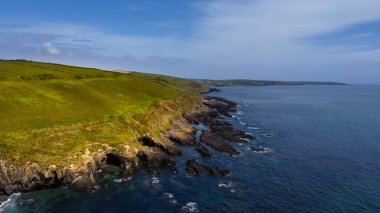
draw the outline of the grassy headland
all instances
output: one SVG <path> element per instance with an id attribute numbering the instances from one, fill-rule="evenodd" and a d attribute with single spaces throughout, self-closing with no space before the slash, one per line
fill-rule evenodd
<path id="1" fill-rule="evenodd" d="M 95 149 L 105 146 L 111 146 L 117 149 L 126 147 L 137 148 L 142 145 L 136 139 L 144 133 L 157 134 L 164 129 L 169 127 L 171 121 L 181 115 L 181 110 L 189 110 L 196 104 L 200 103 L 200 97 L 196 93 L 205 88 L 201 85 L 188 80 L 164 76 L 131 72 L 125 74 L 117 72 L 112 72 L 95 69 L 17 60 L 16 61 L 0 60 L 0 160 L 5 159 L 14 163 L 37 162 L 42 165 L 64 165 L 68 159 L 80 150 L 89 149 Z"/>
<path id="2" fill-rule="evenodd" d="M 345 83 L 333 82 L 329 82 L 309 81 L 282 81 L 262 80 L 252 80 L 242 79 L 222 80 L 216 80 L 200 79 L 196 79 L 195 81 L 202 84 L 206 86 L 260 86 L 281 85 L 346 85 Z"/>

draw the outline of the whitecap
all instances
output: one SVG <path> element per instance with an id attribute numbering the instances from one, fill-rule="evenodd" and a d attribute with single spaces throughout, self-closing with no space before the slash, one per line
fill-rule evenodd
<path id="1" fill-rule="evenodd" d="M 233 184 L 231 183 L 233 182 L 227 181 L 219 184 L 218 183 L 218 187 L 223 188 L 228 188 L 232 187 Z"/>
<path id="2" fill-rule="evenodd" d="M 21 195 L 21 193 L 15 193 L 13 194 L 5 201 L 0 204 L 0 212 L 4 211 L 3 210 L 7 208 L 11 208 L 15 206 L 16 202 L 16 201 Z"/>
<path id="3" fill-rule="evenodd" d="M 174 198 L 174 195 L 171 193 L 166 193 L 168 192 L 164 193 L 169 199 L 172 198 Z"/>
<path id="4" fill-rule="evenodd" d="M 170 203 L 172 204 L 176 204 L 177 202 L 177 200 L 173 197 L 175 196 L 171 193 L 165 192 L 164 195 L 168 198 Z"/>
<path id="5" fill-rule="evenodd" d="M 244 122 L 240 122 L 241 125 L 246 125 L 246 123 Z"/>
<path id="6" fill-rule="evenodd" d="M 184 212 L 199 212 L 197 203 L 193 202 L 190 202 L 188 203 L 180 209 Z"/>
<path id="7" fill-rule="evenodd" d="M 123 179 L 121 178 L 119 179 L 114 179 L 113 182 L 118 183 L 124 182 L 123 181 Z"/>
<path id="8" fill-rule="evenodd" d="M 160 182 L 158 178 L 154 176 L 152 178 L 152 184 L 158 184 Z"/>
<path id="9" fill-rule="evenodd" d="M 247 127 L 247 129 L 256 130 L 260 130 L 260 128 L 258 127 Z"/>

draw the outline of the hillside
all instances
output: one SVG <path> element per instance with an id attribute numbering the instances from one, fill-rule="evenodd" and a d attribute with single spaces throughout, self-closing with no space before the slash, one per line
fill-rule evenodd
<path id="1" fill-rule="evenodd" d="M 69 158 L 73 162 L 82 160 L 73 156 L 86 149 L 93 150 L 106 146 L 119 150 L 129 147 L 138 149 L 141 145 L 136 138 L 144 134 L 157 134 L 164 129 L 169 127 L 172 120 L 178 118 L 183 111 L 190 110 L 200 101 L 200 97 L 195 92 L 202 91 L 204 87 L 191 81 L 172 77 L 131 72 L 125 74 L 117 72 L 111 72 L 94 69 L 18 60 L 14 61 L 0 60 L 0 159 L 12 165 L 23 165 L 27 163 L 36 162 L 41 166 L 64 166 Z"/>
<path id="2" fill-rule="evenodd" d="M 328 82 L 308 81 L 282 81 L 262 80 L 248 80 L 242 79 L 222 80 L 218 80 L 200 79 L 196 79 L 195 81 L 202 84 L 206 86 L 260 86 L 281 85 L 346 85 L 345 83 L 333 82 Z"/>

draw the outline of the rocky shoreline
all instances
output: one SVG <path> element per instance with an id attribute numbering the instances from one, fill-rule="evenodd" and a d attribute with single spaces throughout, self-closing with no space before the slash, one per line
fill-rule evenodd
<path id="1" fill-rule="evenodd" d="M 32 163 L 22 166 L 7 166 L 4 161 L 0 161 L 0 205 L 11 194 L 17 192 L 24 192 L 42 189 L 66 186 L 74 189 L 86 191 L 95 191 L 98 187 L 96 177 L 99 172 L 108 165 L 118 166 L 124 169 L 124 173 L 123 178 L 127 178 L 135 174 L 136 169 L 142 166 L 149 168 L 156 168 L 163 166 L 169 167 L 175 173 L 179 172 L 173 159 L 174 156 L 183 155 L 176 145 L 192 147 L 201 154 L 202 157 L 209 158 L 213 156 L 209 149 L 213 149 L 231 155 L 237 155 L 241 152 L 230 144 L 237 143 L 247 143 L 247 140 L 255 140 L 254 137 L 240 130 L 237 130 L 229 123 L 220 119 L 224 116 L 231 117 L 230 113 L 236 112 L 236 103 L 227 100 L 222 98 L 205 96 L 203 100 L 203 104 L 199 105 L 195 110 L 183 114 L 182 118 L 173 123 L 172 128 L 158 136 L 143 135 L 139 140 L 143 149 L 135 150 L 130 150 L 128 146 L 123 154 L 111 148 L 100 149 L 94 153 L 86 150 L 81 153 L 83 161 L 79 166 L 72 164 L 67 166 L 63 169 L 57 169 L 53 164 L 46 170 L 40 168 L 38 164 Z M 222 176 L 229 175 L 229 171 L 208 165 L 204 165 L 193 159 L 189 159 L 186 163 L 186 170 L 188 175 L 200 175 L 204 173 L 208 173 L 212 175 Z M 196 139 L 196 129 L 192 126 L 196 124 L 203 124 L 210 129 L 202 132 L 200 136 L 200 141 Z"/>

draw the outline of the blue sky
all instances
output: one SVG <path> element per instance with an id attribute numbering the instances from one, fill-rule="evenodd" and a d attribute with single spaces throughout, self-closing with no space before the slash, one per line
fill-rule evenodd
<path id="1" fill-rule="evenodd" d="M 109 69 L 135 70 L 173 75 L 182 77 L 224 79 L 229 78 L 257 79 L 341 81 L 351 83 L 380 83 L 380 0 L 286 0 L 282 1 L 274 0 L 148 0 L 115 0 L 111 1 L 93 0 L 56 0 L 0 0 L 0 58 L 10 59 L 19 58 Z"/>

